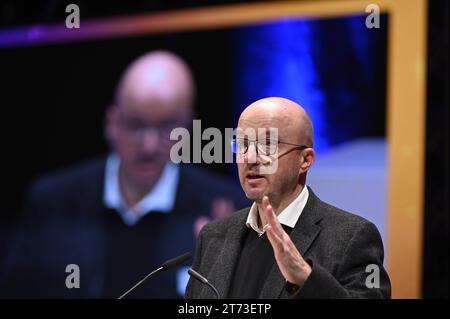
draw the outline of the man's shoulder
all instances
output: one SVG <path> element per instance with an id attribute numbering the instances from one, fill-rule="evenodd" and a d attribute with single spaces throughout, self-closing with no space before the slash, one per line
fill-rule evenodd
<path id="1" fill-rule="evenodd" d="M 29 193 L 42 195 L 59 193 L 67 191 L 75 191 L 89 188 L 95 185 L 102 184 L 102 180 L 104 176 L 104 172 L 106 159 L 103 155 L 98 157 L 83 161 L 42 175 L 33 180 L 29 189 Z"/>
<path id="2" fill-rule="evenodd" d="M 314 209 L 317 211 L 320 211 L 321 216 L 325 217 L 321 221 L 321 226 L 332 230 L 332 232 L 354 234 L 354 232 L 363 229 L 367 229 L 367 228 L 378 231 L 375 225 L 370 221 L 365 218 L 354 213 L 352 213 L 332 205 L 319 199 L 316 197 Z"/>

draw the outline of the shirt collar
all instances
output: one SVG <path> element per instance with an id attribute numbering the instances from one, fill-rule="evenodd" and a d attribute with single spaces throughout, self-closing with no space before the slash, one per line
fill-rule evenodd
<path id="1" fill-rule="evenodd" d="M 280 223 L 289 227 L 294 228 L 307 202 L 309 196 L 309 192 L 307 187 L 305 186 L 295 200 L 290 203 L 277 217 Z M 265 231 L 268 225 L 264 225 L 262 231 L 258 226 L 258 209 L 256 203 L 254 202 L 251 207 L 247 218 L 246 225 L 248 227 L 250 227 L 254 230 L 261 236 Z"/>
<path id="2" fill-rule="evenodd" d="M 152 211 L 158 211 L 164 213 L 170 213 L 174 206 L 179 176 L 179 169 L 178 165 L 168 162 L 165 167 L 159 179 L 153 188 L 133 207 L 129 207 L 124 200 L 120 190 L 119 181 L 119 174 L 120 158 L 115 154 L 110 154 L 107 159 L 105 173 L 103 201 L 107 208 L 111 208 L 117 211 L 127 225 L 134 225 L 145 215 Z"/>

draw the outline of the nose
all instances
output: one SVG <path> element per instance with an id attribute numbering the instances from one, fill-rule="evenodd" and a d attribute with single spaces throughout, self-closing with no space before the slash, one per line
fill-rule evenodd
<path id="1" fill-rule="evenodd" d="M 258 154 L 257 151 L 256 147 L 254 143 L 251 143 L 248 147 L 247 151 L 245 154 L 244 161 L 245 163 L 254 164 L 258 164 L 260 163 L 260 159 Z"/>
<path id="2" fill-rule="evenodd" d="M 143 151 L 150 152 L 154 151 L 158 148 L 159 144 L 159 138 L 160 138 L 158 130 L 151 128 L 147 128 L 143 133 L 141 141 L 141 146 Z"/>

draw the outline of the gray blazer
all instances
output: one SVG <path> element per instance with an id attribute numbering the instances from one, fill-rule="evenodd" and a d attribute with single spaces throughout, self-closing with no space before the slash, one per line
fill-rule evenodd
<path id="1" fill-rule="evenodd" d="M 312 266 L 313 271 L 298 293 L 293 296 L 290 292 L 276 262 L 268 276 L 259 297 L 260 298 L 390 298 L 391 293 L 390 280 L 383 266 L 384 253 L 381 237 L 375 225 L 361 217 L 348 213 L 323 202 L 309 189 L 309 197 L 306 205 L 295 227 L 290 233 L 290 237 L 302 255 Z M 227 296 L 233 275 L 234 268 L 238 260 L 246 228 L 245 222 L 249 212 L 249 208 L 245 208 L 224 219 L 211 222 L 202 229 L 198 239 L 193 268 L 206 277 L 217 289 L 222 298 Z M 216 298 L 209 288 L 194 279 L 190 278 L 185 294 L 185 298 Z M 379 267 L 379 287 L 368 288 L 365 283 L 369 275 L 376 274 L 373 270 L 366 272 L 366 267 L 372 263 Z M 369 277 L 368 281 L 374 284 L 373 277 Z"/>

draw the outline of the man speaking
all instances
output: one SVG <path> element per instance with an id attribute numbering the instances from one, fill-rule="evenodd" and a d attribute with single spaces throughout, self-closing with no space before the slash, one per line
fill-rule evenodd
<path id="1" fill-rule="evenodd" d="M 205 276 L 223 298 L 390 298 L 390 280 L 383 266 L 383 244 L 377 228 L 370 222 L 360 217 L 343 211 L 321 201 L 306 184 L 307 173 L 315 159 L 312 124 L 304 109 L 292 101 L 282 98 L 266 98 L 255 102 L 245 109 L 239 119 L 236 138 L 233 142 L 238 164 L 240 182 L 246 196 L 255 202 L 250 208 L 243 209 L 224 219 L 215 221 L 205 226 L 199 235 L 193 269 Z M 214 298 L 214 293 L 209 287 L 191 278 L 186 291 L 186 298 Z M 244 132 L 257 131 L 276 129 L 278 133 L 276 140 L 266 134 L 252 138 Z M 373 275 L 378 277 L 371 281 L 367 269 L 375 269 Z"/>

